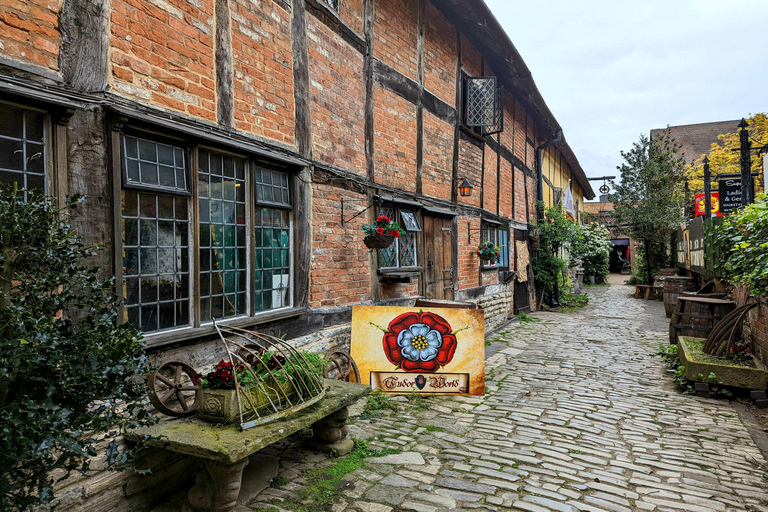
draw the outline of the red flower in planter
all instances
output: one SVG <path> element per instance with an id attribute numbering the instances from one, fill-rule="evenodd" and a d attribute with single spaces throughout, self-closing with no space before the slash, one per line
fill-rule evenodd
<path id="1" fill-rule="evenodd" d="M 390 362 L 407 372 L 435 373 L 441 366 L 447 365 L 453 358 L 457 345 L 457 341 L 449 323 L 443 318 L 436 314 L 429 312 L 418 313 L 410 312 L 400 315 L 391 321 L 388 327 L 389 332 L 384 335 L 383 346 L 385 354 Z"/>

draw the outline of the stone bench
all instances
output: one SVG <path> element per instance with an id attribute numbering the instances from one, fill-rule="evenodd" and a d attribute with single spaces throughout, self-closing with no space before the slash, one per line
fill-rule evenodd
<path id="1" fill-rule="evenodd" d="M 344 454 L 351 450 L 354 444 L 347 436 L 348 406 L 370 393 L 370 386 L 326 379 L 325 383 L 329 388 L 322 400 L 311 406 L 264 425 L 257 426 L 243 431 L 238 426 L 209 423 L 193 417 L 171 420 L 138 430 L 128 435 L 128 439 L 136 440 L 146 435 L 148 445 L 202 459 L 204 468 L 198 476 L 188 495 L 190 504 L 195 508 L 217 512 L 229 512 L 235 508 L 241 487 L 243 470 L 247 466 L 249 457 L 260 450 L 289 436 L 307 427 L 312 427 L 314 437 L 310 442 L 313 447 L 323 451 Z"/>

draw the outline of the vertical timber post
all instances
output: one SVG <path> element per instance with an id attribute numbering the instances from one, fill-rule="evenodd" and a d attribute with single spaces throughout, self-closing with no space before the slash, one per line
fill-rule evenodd
<path id="1" fill-rule="evenodd" d="M 711 174 L 708 157 L 705 156 L 703 163 L 704 163 L 704 185 L 705 215 L 705 220 L 709 220 L 712 214 L 711 207 Z"/>
<path id="2" fill-rule="evenodd" d="M 740 139 L 740 156 L 741 178 L 741 188 L 742 192 L 741 203 L 742 208 L 752 203 L 752 183 L 750 159 L 751 148 L 751 144 L 749 140 L 748 123 L 743 118 L 738 126 Z"/>

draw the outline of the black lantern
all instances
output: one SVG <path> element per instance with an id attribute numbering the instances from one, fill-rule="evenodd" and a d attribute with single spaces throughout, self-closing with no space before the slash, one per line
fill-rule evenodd
<path id="1" fill-rule="evenodd" d="M 473 187 L 472 186 L 469 181 L 465 178 L 463 178 L 463 180 L 460 184 L 458 188 L 460 195 L 466 197 L 471 196 Z"/>

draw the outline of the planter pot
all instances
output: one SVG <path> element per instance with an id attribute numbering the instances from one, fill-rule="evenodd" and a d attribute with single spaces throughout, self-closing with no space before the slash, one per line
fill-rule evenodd
<path id="1" fill-rule="evenodd" d="M 700 361 L 694 359 L 687 345 L 692 340 L 704 341 L 704 339 L 678 336 L 678 354 L 681 365 L 685 366 L 685 377 L 691 381 L 703 381 L 697 375 L 702 374 L 706 383 L 710 373 L 715 373 L 717 382 L 724 385 L 749 389 L 757 389 L 764 390 L 768 381 L 768 369 L 759 361 L 752 356 L 756 368 L 743 367 Z"/>
<path id="2" fill-rule="evenodd" d="M 232 389 L 211 389 L 203 388 L 202 393 L 202 399 L 199 411 L 199 417 L 206 420 L 228 424 L 240 421 L 237 392 Z M 284 396 L 277 390 L 265 385 L 269 395 L 265 394 L 259 387 L 248 388 L 249 400 L 244 396 L 239 397 L 245 419 L 254 415 L 254 407 L 256 411 L 269 407 L 271 402 L 275 404 L 285 404 Z M 291 399 L 296 396 L 296 391 L 292 384 L 288 383 L 282 387 Z"/>
<path id="3" fill-rule="evenodd" d="M 369 235 L 364 238 L 364 243 L 370 250 L 377 249 L 384 249 L 390 247 L 393 243 L 396 237 L 389 235 Z"/>

